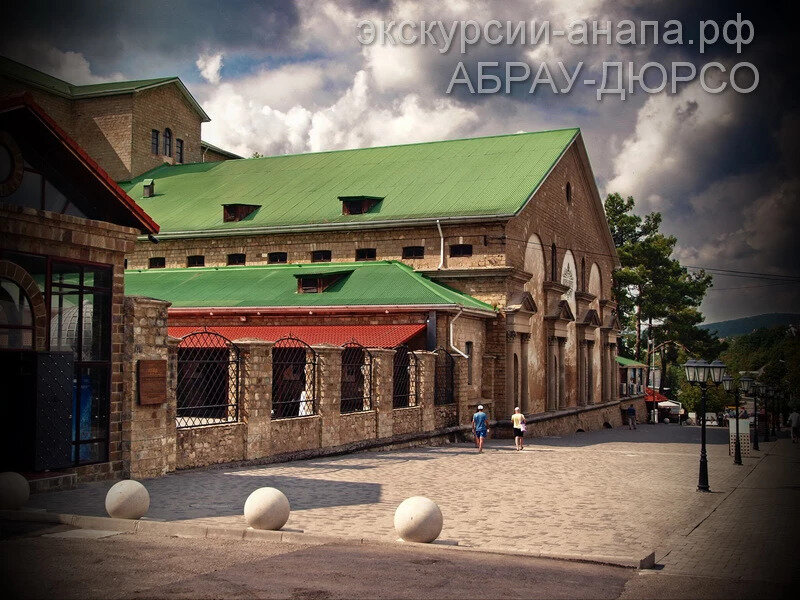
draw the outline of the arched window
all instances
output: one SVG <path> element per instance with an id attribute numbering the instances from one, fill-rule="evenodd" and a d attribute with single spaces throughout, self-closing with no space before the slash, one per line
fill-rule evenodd
<path id="1" fill-rule="evenodd" d="M 34 332 L 31 303 L 28 297 L 19 285 L 10 279 L 0 278 L 0 349 L 34 349 Z"/>
<path id="2" fill-rule="evenodd" d="M 572 192 L 571 183 L 567 181 L 566 188 L 566 199 L 568 203 L 571 203 L 572 199 Z"/>
<path id="3" fill-rule="evenodd" d="M 551 246 L 551 281 L 557 281 L 557 248 L 555 242 Z"/>
<path id="4" fill-rule="evenodd" d="M 173 153 L 172 144 L 172 131 L 167 127 L 164 131 L 163 140 L 163 155 L 171 157 Z"/>

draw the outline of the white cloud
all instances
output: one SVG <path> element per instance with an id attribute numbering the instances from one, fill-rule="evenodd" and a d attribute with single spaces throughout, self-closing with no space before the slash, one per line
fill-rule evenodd
<path id="1" fill-rule="evenodd" d="M 414 93 L 384 104 L 376 97 L 371 88 L 374 84 L 368 71 L 362 70 L 356 73 L 349 88 L 327 105 L 318 107 L 298 103 L 289 108 L 279 109 L 262 102 L 256 97 L 243 94 L 239 88 L 225 83 L 214 90 L 204 105 L 213 120 L 204 131 L 204 138 L 244 155 L 249 155 L 256 151 L 263 154 L 277 154 L 425 141 L 455 137 L 466 128 L 476 124 L 478 116 L 474 110 L 461 107 L 448 98 L 426 102 Z"/>
<path id="2" fill-rule="evenodd" d="M 716 159 L 715 152 L 708 152 L 708 140 L 722 139 L 736 123 L 733 94 L 710 95 L 697 83 L 691 84 L 675 95 L 662 94 L 650 96 L 638 111 L 635 129 L 631 136 L 624 140 L 620 151 L 613 161 L 614 176 L 606 186 L 607 191 L 634 196 L 642 211 L 659 210 L 684 197 L 691 190 L 701 189 L 710 182 L 701 181 L 708 174 L 705 168 Z"/>
<path id="3" fill-rule="evenodd" d="M 220 73 L 223 62 L 223 53 L 219 52 L 220 53 L 201 53 L 198 57 L 195 63 L 203 78 L 210 83 L 217 84 L 220 82 Z"/>
<path id="4" fill-rule="evenodd" d="M 49 45 L 38 42 L 32 42 L 25 45 L 16 45 L 12 47 L 3 49 L 3 53 L 12 59 L 37 69 L 72 84 L 79 85 L 93 84 L 124 80 L 126 78 L 120 73 L 116 72 L 106 76 L 101 76 L 92 72 L 90 63 L 81 52 L 63 51 Z"/>

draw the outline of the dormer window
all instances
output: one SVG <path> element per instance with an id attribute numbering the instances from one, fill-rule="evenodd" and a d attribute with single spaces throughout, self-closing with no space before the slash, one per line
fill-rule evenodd
<path id="1" fill-rule="evenodd" d="M 223 207 L 223 222 L 236 222 L 244 220 L 261 207 L 261 205 L 241 204 L 225 204 Z"/>
<path id="2" fill-rule="evenodd" d="M 371 211 L 377 204 L 383 200 L 383 197 L 365 196 L 339 196 L 339 199 L 342 203 L 342 215 L 354 215 L 363 214 Z"/>
<path id="3" fill-rule="evenodd" d="M 298 282 L 298 293 L 321 293 L 325 291 L 334 284 L 351 273 L 353 271 L 339 271 L 329 273 L 296 275 Z"/>

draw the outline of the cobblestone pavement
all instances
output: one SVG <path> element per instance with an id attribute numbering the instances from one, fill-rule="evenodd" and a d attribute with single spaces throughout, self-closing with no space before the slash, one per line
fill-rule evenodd
<path id="1" fill-rule="evenodd" d="M 524 452 L 515 452 L 512 440 L 490 440 L 486 451 L 479 455 L 470 443 L 386 452 L 371 452 L 258 467 L 191 470 L 144 481 L 152 496 L 148 518 L 214 524 L 243 524 L 242 507 L 249 493 L 260 486 L 275 486 L 287 494 L 293 510 L 285 529 L 359 538 L 397 539 L 393 529 L 393 512 L 405 497 L 424 494 L 439 503 L 446 521 L 440 539 L 481 548 L 569 554 L 640 557 L 655 548 L 657 559 L 666 557 L 666 569 L 691 569 L 692 554 L 685 550 L 693 547 L 704 556 L 712 552 L 697 539 L 708 525 L 688 531 L 731 495 L 753 507 L 748 527 L 756 527 L 769 501 L 762 497 L 759 481 L 784 476 L 788 457 L 768 457 L 764 473 L 747 477 L 776 443 L 762 443 L 762 453 L 744 459 L 745 466 L 734 466 L 727 450 L 727 429 L 709 429 L 709 472 L 712 494 L 696 492 L 700 429 L 674 425 L 643 425 L 633 431 L 622 428 L 557 437 L 528 439 Z M 104 515 L 104 496 L 112 482 L 83 485 L 74 490 L 32 496 L 30 505 L 58 512 Z M 713 554 L 715 569 L 737 568 L 746 562 L 744 555 Z M 782 530 L 777 523 L 756 543 L 767 544 Z M 726 508 L 715 511 L 704 524 L 724 518 Z M 799 446 L 788 446 L 795 468 Z M 780 497 L 793 502 L 796 488 Z"/>

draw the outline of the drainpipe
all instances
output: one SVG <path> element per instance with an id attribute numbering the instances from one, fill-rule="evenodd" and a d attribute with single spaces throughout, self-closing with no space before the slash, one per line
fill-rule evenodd
<path id="1" fill-rule="evenodd" d="M 455 322 L 462 315 L 463 307 L 455 317 L 451 319 L 450 323 L 449 332 L 449 344 L 451 349 L 461 356 L 465 358 L 469 358 L 469 356 L 457 348 L 454 344 L 454 326 Z"/>
<path id="2" fill-rule="evenodd" d="M 444 258 L 444 238 L 442 230 L 440 224 L 440 222 L 437 218 L 436 223 L 437 227 L 440 237 L 440 261 L 437 269 L 441 270 L 443 268 Z"/>

